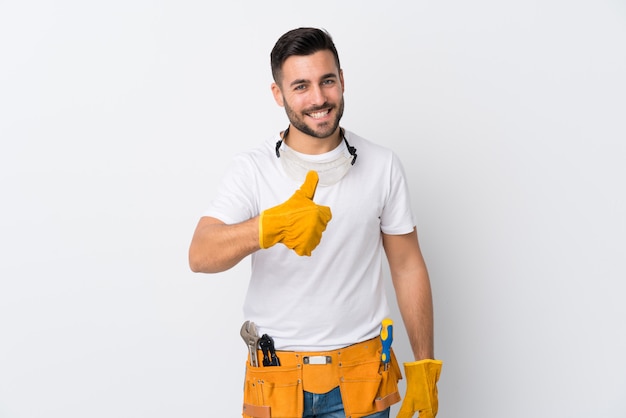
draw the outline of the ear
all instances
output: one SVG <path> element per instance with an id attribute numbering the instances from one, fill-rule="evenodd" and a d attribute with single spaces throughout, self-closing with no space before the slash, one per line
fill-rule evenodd
<path id="1" fill-rule="evenodd" d="M 343 74 L 343 70 L 341 68 L 339 71 L 339 78 L 341 83 L 342 89 L 342 93 L 345 93 L 345 86 Z"/>
<path id="2" fill-rule="evenodd" d="M 284 105 L 283 96 L 279 86 L 274 81 L 271 86 L 271 90 L 274 97 L 274 99 L 279 106 L 284 107 Z"/>

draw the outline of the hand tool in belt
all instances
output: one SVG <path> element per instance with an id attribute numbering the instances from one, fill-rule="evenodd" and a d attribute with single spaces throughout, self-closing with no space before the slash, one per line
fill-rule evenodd
<path id="1" fill-rule="evenodd" d="M 391 346 L 393 339 L 393 320 L 387 318 L 382 321 L 380 335 L 382 346 L 381 361 L 385 370 L 388 370 L 390 359 L 391 361 Z"/>
<path id="2" fill-rule="evenodd" d="M 262 350 L 263 354 L 263 366 L 280 366 L 280 361 L 275 352 L 274 342 L 272 338 L 266 334 L 264 334 L 259 341 L 259 345 Z"/>
<path id="3" fill-rule="evenodd" d="M 258 356 L 257 354 L 259 338 L 255 323 L 250 321 L 245 321 L 241 329 L 240 333 L 248 348 L 250 357 L 250 362 L 251 366 L 255 367 L 259 367 Z"/>

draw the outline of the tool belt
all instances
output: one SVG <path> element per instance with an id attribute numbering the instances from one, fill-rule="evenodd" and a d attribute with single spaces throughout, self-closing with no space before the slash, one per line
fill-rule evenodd
<path id="1" fill-rule="evenodd" d="M 252 367 L 249 360 L 246 365 L 246 372 L 244 390 L 243 416 L 247 418 L 301 418 L 303 413 L 303 391 L 324 394 L 339 385 L 346 417 L 358 418 L 384 410 L 400 400 L 397 382 L 403 377 L 392 349 L 390 366 L 385 370 L 381 363 L 382 346 L 379 337 L 336 350 L 320 352 L 277 351 L 281 366 L 268 367 Z M 263 354 L 259 351 L 259 359 Z"/>

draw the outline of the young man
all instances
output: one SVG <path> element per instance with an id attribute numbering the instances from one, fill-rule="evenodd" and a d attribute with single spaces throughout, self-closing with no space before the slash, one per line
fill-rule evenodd
<path id="1" fill-rule="evenodd" d="M 431 291 L 427 270 L 419 247 L 405 176 L 396 154 L 339 127 L 344 107 L 344 79 L 335 45 L 327 32 L 313 28 L 300 28 L 287 32 L 278 40 L 270 55 L 274 82 L 270 88 L 277 103 L 286 110 L 290 126 L 257 149 L 236 156 L 205 216 L 200 219 L 190 245 L 189 260 L 193 272 L 215 273 L 227 270 L 250 254 L 253 268 L 243 311 L 248 322 L 243 328 L 266 337 L 259 343 L 262 350 L 251 350 L 246 368 L 243 417 L 389 417 L 389 406 L 400 400 L 396 384 L 401 375 L 394 353 L 384 355 L 380 336 L 381 322 L 389 315 L 382 274 L 383 251 L 387 258 L 400 311 L 416 361 L 404 364 L 408 390 L 398 417 L 409 418 L 419 411 L 420 418 L 436 416 L 438 406 L 436 385 L 442 364 L 433 358 L 433 320 Z M 255 356 L 264 358 L 263 365 L 255 363 Z M 381 358 L 392 360 L 382 365 Z"/>

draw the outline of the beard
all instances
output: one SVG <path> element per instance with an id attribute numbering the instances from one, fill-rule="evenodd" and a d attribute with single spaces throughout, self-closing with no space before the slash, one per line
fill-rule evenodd
<path id="1" fill-rule="evenodd" d="M 331 110 L 335 110 L 334 121 L 322 123 L 316 128 L 309 126 L 304 120 L 304 113 L 312 113 L 326 108 L 328 106 L 323 106 L 313 109 L 308 109 L 304 112 L 302 112 L 302 116 L 293 110 L 288 104 L 283 95 L 284 107 L 288 118 L 291 125 L 300 131 L 310 136 L 321 139 L 330 137 L 337 129 L 344 111 L 344 99 L 342 96 L 338 106 L 332 106 Z"/>

